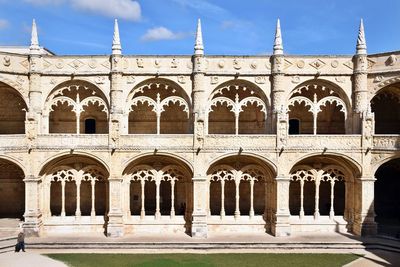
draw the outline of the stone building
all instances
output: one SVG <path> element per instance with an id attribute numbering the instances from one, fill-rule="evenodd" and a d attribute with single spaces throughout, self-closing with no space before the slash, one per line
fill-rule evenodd
<path id="1" fill-rule="evenodd" d="M 127 233 L 156 232 L 185 232 L 194 237 L 206 237 L 214 232 L 247 232 L 285 236 L 295 232 L 318 231 L 350 232 L 357 235 L 374 234 L 381 225 L 399 222 L 400 154 L 400 51 L 368 55 L 362 21 L 359 30 L 355 56 L 308 56 L 288 55 L 284 53 L 279 20 L 277 24 L 272 56 L 208 56 L 204 54 L 200 20 L 198 24 L 193 56 L 139 56 L 122 54 L 118 25 L 115 21 L 111 56 L 58 56 L 40 46 L 34 21 L 30 48 L 2 47 L 0 57 L 0 217 L 23 217 L 23 229 L 30 234 L 57 232 L 103 232 L 110 236 L 121 236 Z"/>

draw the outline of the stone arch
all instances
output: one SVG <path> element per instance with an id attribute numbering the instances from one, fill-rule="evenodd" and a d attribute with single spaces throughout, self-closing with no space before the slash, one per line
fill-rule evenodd
<path id="1" fill-rule="evenodd" d="M 19 91 L 13 87 L 4 82 L 0 82 L 0 134 L 25 134 L 25 122 L 26 112 L 28 111 L 28 107 L 23 97 Z"/>
<path id="2" fill-rule="evenodd" d="M 207 210 L 210 222 L 217 224 L 224 224 L 234 217 L 235 221 L 248 220 L 257 220 L 257 218 L 264 218 L 259 222 L 263 227 L 263 232 L 265 232 L 265 219 L 272 215 L 274 192 L 274 176 L 275 171 L 270 163 L 253 156 L 236 154 L 218 158 L 211 163 L 207 171 L 208 193 Z M 243 226 L 247 223 L 242 222 Z"/>
<path id="3" fill-rule="evenodd" d="M 378 224 L 378 232 L 382 234 L 394 236 L 398 235 L 400 228 L 400 201 L 398 195 L 400 188 L 400 180 L 398 179 L 400 176 L 400 157 L 398 156 L 385 161 L 379 165 L 374 174 L 376 179 L 374 186 L 374 210 L 376 215 L 375 220 Z"/>
<path id="4" fill-rule="evenodd" d="M 315 154 L 305 156 L 298 160 L 292 166 L 289 173 L 290 178 L 289 195 L 289 206 L 291 217 L 291 222 L 296 231 L 303 231 L 310 227 L 310 217 L 313 222 L 312 225 L 320 230 L 345 232 L 352 227 L 356 205 L 355 201 L 356 181 L 361 175 L 357 165 L 342 156 L 332 154 L 328 155 Z"/>
<path id="5" fill-rule="evenodd" d="M 393 78 L 388 81 L 383 83 L 385 86 L 380 88 L 375 92 L 374 96 L 370 99 L 371 111 L 374 113 L 375 125 L 374 129 L 376 134 L 400 134 L 400 78 L 397 79 Z"/>
<path id="6" fill-rule="evenodd" d="M 193 209 L 193 189 L 192 180 L 193 174 L 190 167 L 183 161 L 169 156 L 157 155 L 142 155 L 130 161 L 125 167 L 122 175 L 123 179 L 123 214 L 128 224 L 135 224 L 139 221 L 148 220 L 163 221 L 166 227 L 172 227 L 174 231 L 190 232 L 191 216 Z M 138 226 L 136 231 L 141 231 Z M 143 231 L 149 231 L 146 227 Z"/>
<path id="7" fill-rule="evenodd" d="M 105 165 L 93 157 L 79 154 L 68 154 L 55 157 L 45 163 L 39 173 L 41 180 L 41 208 L 43 216 L 44 227 L 51 224 L 57 231 L 57 225 L 61 226 L 60 231 L 64 226 L 64 221 L 69 221 L 73 228 L 74 224 L 82 226 L 89 225 L 87 231 L 97 231 L 104 230 L 105 224 L 105 218 L 108 212 L 108 183 L 109 173 Z"/>
<path id="8" fill-rule="evenodd" d="M 69 80 L 58 85 L 53 89 L 47 97 L 44 106 L 44 112 L 45 132 L 56 133 L 75 133 L 80 134 L 85 133 L 85 127 L 84 122 L 86 118 L 96 118 L 96 133 L 108 133 L 108 128 L 109 106 L 108 99 L 101 89 L 92 83 L 84 80 Z"/>
<path id="9" fill-rule="evenodd" d="M 206 109 L 206 120 L 208 132 L 210 134 L 263 134 L 267 133 L 267 123 L 266 119 L 270 108 L 268 98 L 263 90 L 257 85 L 249 81 L 238 79 L 234 79 L 225 82 L 217 86 L 212 92 L 208 98 Z"/>
<path id="10" fill-rule="evenodd" d="M 8 78 L 3 76 L 0 73 L 0 82 L 5 84 L 10 87 L 13 88 L 24 101 L 26 106 L 28 106 L 29 100 L 27 94 L 24 95 L 25 92 L 28 92 L 28 89 L 25 90 L 19 83 L 9 79 Z"/>
<path id="11" fill-rule="evenodd" d="M 324 134 L 343 134 L 349 131 L 349 117 L 351 110 L 351 103 L 349 98 L 343 89 L 338 85 L 330 81 L 319 79 L 314 79 L 312 80 L 308 80 L 298 85 L 288 94 L 286 102 L 289 115 L 289 119 L 296 118 L 300 118 L 301 125 L 300 134 L 315 134 L 319 133 Z"/>
<path id="12" fill-rule="evenodd" d="M 370 94 L 369 97 L 369 101 L 371 101 L 373 97 L 377 95 L 380 91 L 386 87 L 396 83 L 399 83 L 400 81 L 400 76 L 396 77 L 395 77 L 384 80 L 375 85 L 373 89 L 373 94 Z"/>
<path id="13" fill-rule="evenodd" d="M 145 80 L 134 87 L 128 95 L 124 112 L 127 119 L 127 127 L 128 133 L 139 134 L 183 134 L 192 132 L 191 121 L 191 100 L 184 89 L 178 84 L 171 80 L 163 78 L 155 78 Z"/>
<path id="14" fill-rule="evenodd" d="M 20 163 L 10 157 L 4 156 L 0 156 L 0 218 L 17 218 L 21 220 L 24 214 L 25 208 L 25 185 L 24 181 L 25 175 L 24 168 L 22 168 Z"/>

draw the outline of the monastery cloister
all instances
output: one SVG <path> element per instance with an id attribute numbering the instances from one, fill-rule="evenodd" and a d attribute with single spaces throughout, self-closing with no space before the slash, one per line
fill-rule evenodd
<path id="1" fill-rule="evenodd" d="M 213 233 L 254 233 L 284 236 L 301 232 L 348 232 L 358 235 L 374 235 L 385 225 L 400 225 L 400 61 L 400 51 L 368 55 L 362 21 L 359 30 L 355 56 L 301 56 L 284 54 L 280 25 L 278 20 L 272 56 L 209 56 L 204 54 L 201 26 L 199 20 L 193 56 L 149 56 L 123 55 L 116 20 L 111 55 L 59 56 L 39 46 L 35 21 L 33 25 L 31 45 L 25 53 L 0 48 L 0 218 L 22 218 L 24 231 L 28 234 L 99 232 L 111 237 L 118 237 L 128 233 L 187 233 L 193 237 L 204 238 Z"/>

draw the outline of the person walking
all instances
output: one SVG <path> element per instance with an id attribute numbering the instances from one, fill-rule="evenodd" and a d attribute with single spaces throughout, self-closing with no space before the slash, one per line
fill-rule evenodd
<path id="1" fill-rule="evenodd" d="M 17 240 L 17 244 L 15 250 L 15 252 L 19 252 L 22 249 L 23 252 L 25 252 L 25 245 L 24 241 L 25 235 L 22 231 L 18 234 Z"/>

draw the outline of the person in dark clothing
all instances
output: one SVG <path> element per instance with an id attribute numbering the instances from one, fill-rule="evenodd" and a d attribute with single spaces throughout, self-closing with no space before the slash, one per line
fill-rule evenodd
<path id="1" fill-rule="evenodd" d="M 23 232 L 20 232 L 18 235 L 17 240 L 17 244 L 16 248 L 19 248 L 18 250 L 16 249 L 16 252 L 19 252 L 19 249 L 22 249 L 23 252 L 25 252 L 25 245 L 24 241 L 25 235 Z"/>

